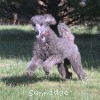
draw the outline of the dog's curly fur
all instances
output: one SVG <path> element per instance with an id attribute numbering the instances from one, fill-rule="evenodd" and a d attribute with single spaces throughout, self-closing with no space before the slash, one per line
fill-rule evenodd
<path id="1" fill-rule="evenodd" d="M 69 39 L 63 38 L 57 37 L 57 36 L 51 28 L 47 25 L 40 25 L 35 27 L 37 28 L 35 29 L 39 30 L 40 34 L 39 32 L 39 37 L 37 38 L 42 39 L 42 36 L 45 36 L 45 40 L 46 38 L 45 43 L 48 45 L 45 47 L 49 49 L 46 49 L 50 55 L 48 59 L 47 59 L 43 62 L 43 66 L 45 73 L 49 73 L 49 72 L 53 65 L 58 64 L 59 64 L 66 59 L 68 59 L 70 62 L 74 70 L 78 76 L 80 80 L 84 79 L 84 75 L 83 66 L 82 66 L 80 53 L 77 46 L 74 42 L 67 40 Z M 41 30 L 42 29 L 45 31 L 41 32 Z"/>
<path id="2" fill-rule="evenodd" d="M 48 21 L 47 19 L 47 23 L 45 19 L 45 25 L 44 23 L 44 19 L 41 25 L 40 23 L 42 22 L 36 22 L 38 21 L 34 22 L 36 17 L 37 19 L 38 15 L 34 17 L 33 16 L 31 20 L 33 20 L 34 19 L 33 23 L 32 21 L 32 26 L 35 23 L 36 27 L 34 28 L 41 33 L 43 33 L 38 35 L 39 36 L 35 43 L 34 49 L 33 52 L 33 56 L 28 66 L 28 74 L 31 75 L 35 70 L 39 64 L 42 64 L 45 72 L 47 73 L 45 74 L 49 73 L 50 68 L 51 70 L 52 65 L 57 64 L 58 66 L 58 70 L 64 79 L 65 78 L 70 78 L 72 74 L 72 73 L 68 71 L 68 68 L 64 66 L 66 61 L 66 57 L 70 61 L 72 65 L 74 70 L 78 76 L 81 80 L 84 78 L 84 74 L 81 62 L 80 54 L 77 47 L 74 43 L 72 39 L 71 41 L 67 40 L 70 38 L 65 38 L 64 36 L 61 31 L 58 32 L 61 32 L 62 36 L 64 38 L 60 38 L 56 36 L 56 35 L 51 29 L 48 25 L 48 22 L 50 25 L 50 16 Z M 59 24 L 58 28 L 58 30 L 61 30 L 61 27 L 59 28 L 62 24 Z M 45 37 L 45 42 L 42 41 L 42 38 Z M 49 18 L 47 17 L 43 17 L 43 16 L 42 14 L 42 18 Z M 41 28 L 43 31 L 41 32 Z M 63 26 L 65 26 L 64 23 Z M 49 34 L 44 34 L 47 33 Z M 40 15 L 39 17 L 41 17 Z M 37 24 L 38 24 L 39 24 L 38 26 Z"/>
<path id="3" fill-rule="evenodd" d="M 59 33 L 61 37 L 65 38 L 70 41 L 74 42 L 75 37 L 74 36 L 71 32 L 67 25 L 64 23 L 59 23 L 57 27 Z"/>
<path id="4" fill-rule="evenodd" d="M 45 15 L 36 15 L 31 18 L 31 23 L 33 26 L 37 24 L 41 24 L 39 25 L 43 24 L 54 25 L 56 24 L 56 20 L 55 19 L 52 15 L 48 14 L 43 14 Z"/>
<path id="5" fill-rule="evenodd" d="M 46 45 L 48 44 L 42 43 L 44 42 L 38 39 L 36 39 L 35 43 L 34 41 L 33 56 L 31 60 L 28 65 L 27 73 L 30 75 L 32 75 L 35 70 L 39 64 L 43 64 L 43 60 L 44 62 L 50 55 L 48 51 L 46 50 L 48 49 Z M 36 26 L 38 25 L 36 24 L 43 25 L 41 24 L 51 25 L 56 24 L 56 20 L 55 19 L 52 15 L 48 14 L 43 14 L 45 15 L 37 15 L 32 17 L 31 19 L 31 23 L 33 26 L 35 30 L 36 33 L 37 31 L 35 27 Z M 59 72 L 64 79 L 67 78 L 68 79 L 72 77 L 72 73 L 68 71 L 68 69 L 66 65 L 67 65 L 66 62 L 67 61 L 62 61 L 61 63 L 57 65 L 58 69 Z M 42 60 L 39 60 L 40 59 Z"/>

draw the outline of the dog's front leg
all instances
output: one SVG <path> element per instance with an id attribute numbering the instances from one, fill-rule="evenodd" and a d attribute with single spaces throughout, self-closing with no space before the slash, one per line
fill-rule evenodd
<path id="1" fill-rule="evenodd" d="M 43 66 L 44 72 L 45 70 L 46 75 L 48 75 L 50 70 L 53 66 L 54 65 L 60 63 L 61 63 L 62 59 L 62 56 L 60 55 L 54 55 L 50 56 L 45 62 L 44 60 Z"/>
<path id="2" fill-rule="evenodd" d="M 33 57 L 29 63 L 28 62 L 27 74 L 30 76 L 32 76 L 35 71 L 36 70 L 38 66 L 43 64 L 43 60 L 41 59 L 37 59 L 37 57 Z"/>

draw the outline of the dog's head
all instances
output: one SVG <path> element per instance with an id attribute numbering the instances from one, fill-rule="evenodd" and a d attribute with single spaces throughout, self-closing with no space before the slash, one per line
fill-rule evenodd
<path id="1" fill-rule="evenodd" d="M 35 32 L 37 36 L 36 35 L 37 38 L 42 40 L 44 43 L 46 40 L 46 38 L 48 34 L 48 30 L 50 29 L 49 25 L 53 25 L 56 24 L 56 20 L 55 19 L 52 15 L 48 14 L 43 14 L 45 15 L 37 15 L 32 17 L 31 19 L 31 23 L 34 28 Z"/>
<path id="2" fill-rule="evenodd" d="M 36 33 L 36 38 L 37 38 L 43 41 L 44 42 L 45 42 L 49 34 L 49 31 L 50 27 L 49 26 L 44 24 L 45 25 L 36 24 L 34 28 Z"/>

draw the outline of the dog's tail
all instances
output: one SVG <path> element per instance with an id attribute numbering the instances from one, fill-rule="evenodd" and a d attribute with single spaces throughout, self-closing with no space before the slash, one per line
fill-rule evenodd
<path id="1" fill-rule="evenodd" d="M 67 25 L 64 23 L 59 23 L 57 27 L 59 33 L 61 37 L 66 38 L 69 40 L 74 42 L 74 38 L 75 38 L 73 34 L 71 32 Z"/>

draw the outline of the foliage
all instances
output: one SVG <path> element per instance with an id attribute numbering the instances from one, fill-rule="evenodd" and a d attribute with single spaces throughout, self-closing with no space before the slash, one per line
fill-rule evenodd
<path id="1" fill-rule="evenodd" d="M 27 20 L 23 18 L 27 18 L 29 21 L 30 17 L 31 16 L 36 13 L 37 8 L 36 10 L 36 8 L 37 4 L 36 6 L 36 1 L 34 0 L 27 0 L 29 1 L 25 0 L 2 0 L 4 1 L 0 2 L 0 12 L 1 10 L 0 14 L 0 18 L 6 18 L 10 20 L 11 21 L 12 21 L 16 18 L 14 18 L 14 14 L 17 14 L 17 19 L 20 20 L 18 19 L 24 20 L 22 19 Z"/>
<path id="2" fill-rule="evenodd" d="M 14 13 L 17 13 L 18 17 L 18 19 L 28 18 L 28 22 L 29 20 L 33 15 L 38 14 L 45 13 L 49 13 L 51 14 L 56 18 L 57 22 L 62 21 L 67 22 L 65 23 L 69 25 L 72 24 L 78 24 L 81 20 L 81 22 L 85 20 L 93 20 L 98 19 L 96 18 L 100 16 L 100 10 L 99 12 L 100 6 L 100 0 L 86 0 L 87 2 L 86 1 L 86 6 L 84 7 L 80 6 L 80 1 L 85 1 L 83 0 L 0 0 L 0 18 L 6 18 L 10 20 L 13 20 L 14 19 L 13 16 Z"/>

